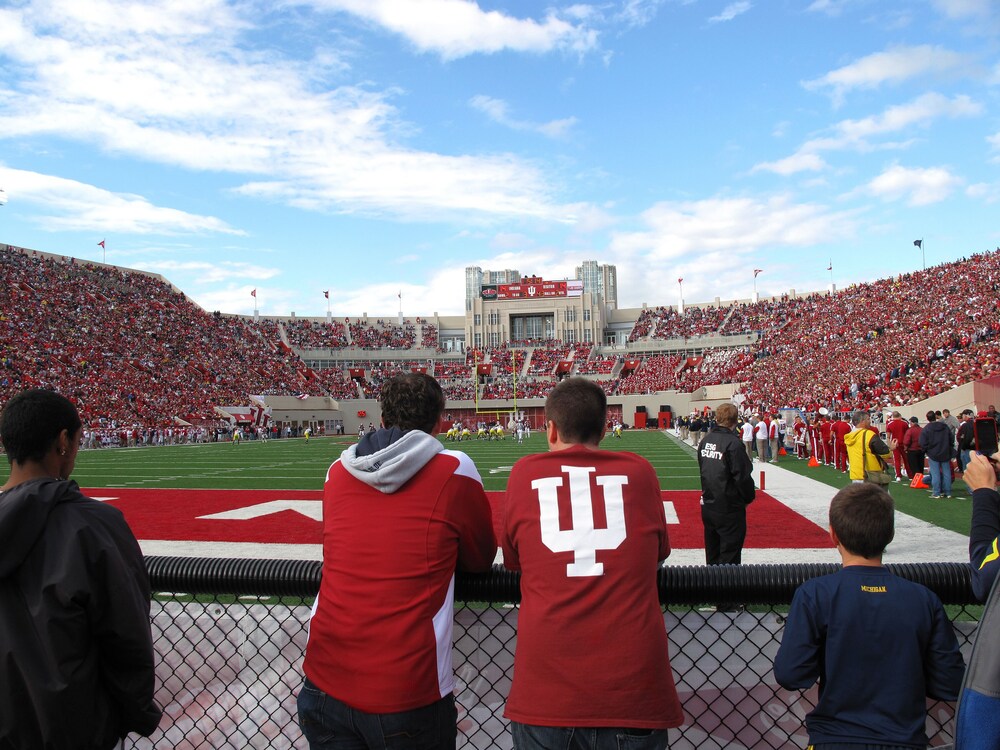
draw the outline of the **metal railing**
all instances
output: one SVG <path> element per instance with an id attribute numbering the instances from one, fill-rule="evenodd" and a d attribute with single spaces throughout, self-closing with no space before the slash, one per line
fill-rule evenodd
<path id="1" fill-rule="evenodd" d="M 295 699 L 302 681 L 301 665 L 311 604 L 319 585 L 321 563 L 314 561 L 245 560 L 151 557 L 145 558 L 155 593 L 152 615 L 157 662 L 157 700 L 164 708 L 164 719 L 150 739 L 129 737 L 126 748 L 308 748 L 297 724 Z M 803 693 L 786 691 L 774 683 L 772 662 L 781 638 L 783 615 L 797 586 L 806 579 L 836 571 L 834 564 L 665 567 L 658 572 L 658 586 L 670 643 L 671 665 L 686 718 L 684 726 L 670 732 L 671 748 L 801 748 L 807 744 L 803 718 L 815 703 L 816 687 Z M 458 681 L 459 747 L 481 750 L 512 747 L 503 709 L 512 673 L 519 598 L 519 575 L 497 566 L 488 575 L 459 574 L 456 584 L 454 666 Z M 936 592 L 948 608 L 964 653 L 968 655 L 981 608 L 973 603 L 968 566 L 954 563 L 888 565 L 895 574 L 922 583 Z M 950 703 L 928 703 L 928 734 L 934 746 L 951 740 L 953 713 Z M 715 612 L 713 602 L 742 602 L 748 606 L 738 613 Z"/>

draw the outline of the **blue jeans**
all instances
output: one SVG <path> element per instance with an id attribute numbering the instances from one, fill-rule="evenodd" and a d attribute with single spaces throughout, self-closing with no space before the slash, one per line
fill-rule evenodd
<path id="1" fill-rule="evenodd" d="M 512 734 L 514 750 L 662 750 L 668 747 L 668 729 L 659 729 L 600 728 L 584 727 L 553 727 L 530 725 L 512 721 L 510 725 Z"/>
<path id="2" fill-rule="evenodd" d="M 928 459 L 929 471 L 932 482 L 932 495 L 951 495 L 951 470 L 950 461 L 937 461 L 933 459 Z"/>
<path id="3" fill-rule="evenodd" d="M 457 712 L 454 696 L 449 695 L 427 706 L 397 713 L 370 714 L 353 708 L 325 693 L 306 679 L 298 696 L 298 710 L 300 726 L 312 750 L 455 750 L 457 738 Z"/>

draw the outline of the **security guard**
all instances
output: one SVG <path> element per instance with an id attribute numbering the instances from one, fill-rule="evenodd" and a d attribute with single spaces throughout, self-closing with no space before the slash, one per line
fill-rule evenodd
<path id="1" fill-rule="evenodd" d="M 740 564 L 742 548 L 746 534 L 746 506 L 755 499 L 755 486 L 751 475 L 753 466 L 739 437 L 734 430 L 737 422 L 737 408 L 728 402 L 716 410 L 716 424 L 702 440 L 698 448 L 698 460 L 702 488 L 701 509 L 705 538 L 706 560 L 709 565 Z"/>

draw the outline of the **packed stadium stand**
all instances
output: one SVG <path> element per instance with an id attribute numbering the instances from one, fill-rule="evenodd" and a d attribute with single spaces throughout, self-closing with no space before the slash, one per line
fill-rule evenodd
<path id="1" fill-rule="evenodd" d="M 999 373 L 996 340 L 1000 327 L 1000 251 L 978 254 L 918 272 L 849 287 L 839 291 L 677 309 L 661 306 L 636 310 L 625 350 L 551 339 L 510 341 L 487 347 L 443 352 L 438 326 L 424 318 L 327 320 L 251 318 L 204 311 L 158 276 L 0 245 L 0 403 L 25 387 L 51 387 L 73 398 L 88 422 L 154 426 L 219 419 L 216 407 L 246 403 L 250 396 L 328 396 L 338 400 L 377 399 L 382 382 L 396 372 L 420 369 L 439 377 L 450 401 L 541 399 L 562 376 L 580 374 L 597 380 L 610 396 L 694 390 L 723 383 L 737 384 L 744 411 L 782 408 L 875 409 L 913 404 L 962 384 Z M 326 350 L 344 358 L 317 365 L 307 358 L 312 350 Z M 364 353 L 364 361 L 351 361 L 351 352 Z"/>

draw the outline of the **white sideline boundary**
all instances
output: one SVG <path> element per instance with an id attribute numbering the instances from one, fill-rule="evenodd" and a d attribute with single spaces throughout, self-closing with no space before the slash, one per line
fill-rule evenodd
<path id="1" fill-rule="evenodd" d="M 968 536 L 941 528 L 897 510 L 895 516 L 895 536 L 884 557 L 885 563 L 946 562 L 968 562 Z M 765 492 L 792 510 L 826 530 L 828 526 L 828 504 L 836 492 L 836 488 L 785 469 L 779 465 L 754 461 L 754 483 L 760 486 L 760 474 L 764 474 Z M 840 562 L 839 556 L 832 544 L 829 548 L 798 549 L 743 549 L 742 562 L 748 564 L 815 562 Z M 668 566 L 705 564 L 703 550 L 677 550 L 672 553 L 666 562 Z M 693 446 L 681 440 L 670 431 L 665 431 L 666 436 L 695 453 Z M 748 509 L 748 515 L 752 518 L 753 504 Z M 784 462 L 798 460 L 789 456 Z M 845 475 L 844 486 L 850 482 Z M 891 495 L 894 484 L 888 488 Z"/>

